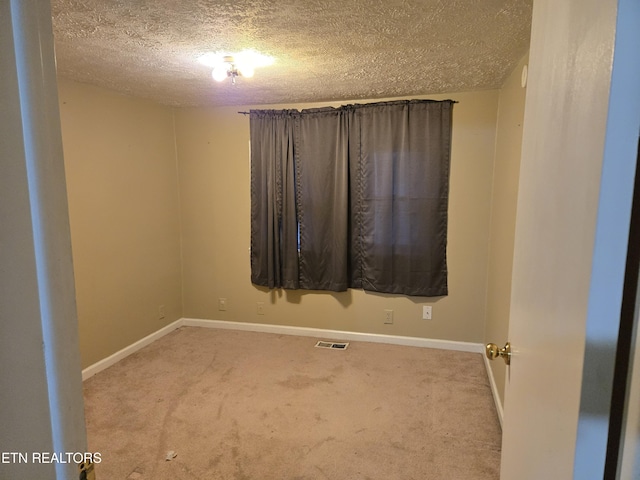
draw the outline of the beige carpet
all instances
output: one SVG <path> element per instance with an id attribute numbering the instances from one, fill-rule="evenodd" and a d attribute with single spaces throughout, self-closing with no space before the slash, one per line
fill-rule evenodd
<path id="1" fill-rule="evenodd" d="M 96 466 L 97 480 L 138 480 L 219 479 L 230 480 L 393 479 L 486 480 L 499 478 L 501 433 L 481 355 L 476 354 L 352 341 L 346 351 L 315 348 L 315 338 L 187 327 L 181 328 L 84 382 L 89 450 L 102 454 L 102 462 Z M 169 461 L 165 459 L 171 450 L 177 455 Z"/>

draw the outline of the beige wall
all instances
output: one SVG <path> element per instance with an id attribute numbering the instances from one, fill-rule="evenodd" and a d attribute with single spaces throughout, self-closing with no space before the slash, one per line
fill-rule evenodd
<path id="1" fill-rule="evenodd" d="M 460 102 L 454 108 L 448 251 L 450 296 L 437 299 L 369 293 L 357 290 L 341 292 L 270 291 L 250 285 L 249 260 L 249 118 L 236 113 L 249 107 L 171 109 L 143 100 L 124 96 L 99 88 L 60 80 L 60 98 L 83 366 L 87 367 L 181 317 L 277 324 L 472 342 L 502 341 L 508 307 L 503 294 L 509 283 L 501 274 L 510 269 L 514 205 L 507 200 L 517 192 L 517 167 L 508 161 L 519 147 L 517 115 L 522 107 L 516 72 L 502 90 L 429 96 L 435 99 L 452 98 Z M 433 321 L 421 320 L 422 306 L 433 305 Z M 394 309 L 394 325 L 384 325 L 384 309 Z M 218 311 L 218 298 L 227 298 L 227 311 Z M 265 302 L 265 315 L 257 315 L 256 302 Z M 277 108 L 318 106 L 309 104 L 271 106 Z M 165 305 L 166 317 L 160 320 L 157 307 Z"/>
<path id="2" fill-rule="evenodd" d="M 339 293 L 269 291 L 250 284 L 249 244 L 250 240 L 249 141 L 249 118 L 236 113 L 250 107 L 180 109 L 176 111 L 176 132 L 179 169 L 183 246 L 184 317 L 288 325 L 475 342 L 484 341 L 491 195 L 498 101 L 498 90 L 427 97 L 437 99 L 451 98 L 460 102 L 454 108 L 448 251 L 449 275 L 449 296 L 435 300 L 423 298 L 371 293 L 355 290 Z M 433 304 L 433 321 L 421 320 L 423 304 Z M 394 309 L 394 325 L 384 325 L 384 309 Z M 227 311 L 218 311 L 219 297 L 227 298 Z M 257 315 L 256 302 L 265 302 L 265 315 Z M 279 105 L 272 108 L 304 108 L 312 105 Z"/>
<path id="3" fill-rule="evenodd" d="M 81 355 L 83 368 L 106 357 L 179 318 L 182 314 L 179 211 L 173 119 L 173 110 L 150 102 L 120 95 L 98 88 L 59 80 L 59 94 L 77 298 Z M 159 318 L 159 305 L 165 305 L 166 315 L 164 319 Z"/>
<path id="4" fill-rule="evenodd" d="M 500 91 L 498 107 L 495 162 L 494 167 L 492 197 L 492 209 L 490 227 L 490 245 L 488 269 L 487 312 L 485 331 L 485 343 L 492 342 L 503 346 L 508 340 L 509 316 L 517 199 L 526 88 L 521 87 L 522 70 L 528 59 L 528 54 L 518 63 Z M 503 361 L 493 361 L 491 366 L 501 401 L 504 402 L 504 394 L 506 367 Z"/>

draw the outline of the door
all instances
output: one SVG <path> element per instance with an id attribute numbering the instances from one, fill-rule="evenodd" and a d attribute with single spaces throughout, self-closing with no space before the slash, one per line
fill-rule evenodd
<path id="1" fill-rule="evenodd" d="M 630 54 L 630 46 L 637 45 L 638 2 L 634 0 L 570 0 L 559 2 L 536 0 L 534 6 L 514 254 L 509 335 L 512 351 L 506 382 L 501 479 L 602 479 L 606 446 L 606 427 L 624 272 L 635 163 L 633 138 L 637 135 L 640 111 L 638 86 L 628 79 L 638 78 L 637 54 Z M 615 18 L 620 8 L 620 21 Z"/>

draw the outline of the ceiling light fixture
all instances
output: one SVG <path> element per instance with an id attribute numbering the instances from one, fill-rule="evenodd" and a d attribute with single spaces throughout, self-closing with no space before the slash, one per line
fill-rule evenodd
<path id="1" fill-rule="evenodd" d="M 261 54 L 253 50 L 245 50 L 239 53 L 211 52 L 207 53 L 199 57 L 198 61 L 202 64 L 212 68 L 212 76 L 214 80 L 221 82 L 230 77 L 232 85 L 236 85 L 236 77 L 241 76 L 247 78 L 253 77 L 255 68 L 267 66 L 274 63 L 273 57 Z"/>

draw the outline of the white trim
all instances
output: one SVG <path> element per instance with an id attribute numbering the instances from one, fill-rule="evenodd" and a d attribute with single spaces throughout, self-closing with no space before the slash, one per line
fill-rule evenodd
<path id="1" fill-rule="evenodd" d="M 469 342 L 452 341 L 414 337 L 355 332 L 280 325 L 251 323 L 185 318 L 181 318 L 104 359 L 86 368 L 82 372 L 83 381 L 102 371 L 153 342 L 182 326 L 224 329 L 270 333 L 328 339 L 358 341 L 450 350 L 477 353 L 482 353 L 484 349 L 483 345 Z M 497 391 L 489 368 L 487 367 L 494 397 L 496 399 Z M 498 412 L 501 421 L 501 406 Z M 496 401 L 497 406 L 500 401 Z"/>
<path id="2" fill-rule="evenodd" d="M 504 413 L 503 406 L 499 394 L 493 371 L 490 365 L 489 360 L 484 354 L 483 356 L 484 362 L 488 377 L 492 394 L 494 401 L 498 417 L 501 427 L 503 426 L 503 419 Z"/>
<path id="3" fill-rule="evenodd" d="M 82 370 L 82 379 L 83 381 L 93 376 L 98 373 L 155 341 L 183 325 L 183 319 L 180 319 L 141 339 L 104 359 L 97 362 Z"/>
<path id="4" fill-rule="evenodd" d="M 332 330 L 303 327 L 226 321 L 183 318 L 183 326 L 240 330 L 258 332 L 312 337 L 319 338 L 369 342 L 442 349 L 478 353 L 484 352 L 484 346 L 481 344 L 414 337 Z"/>

